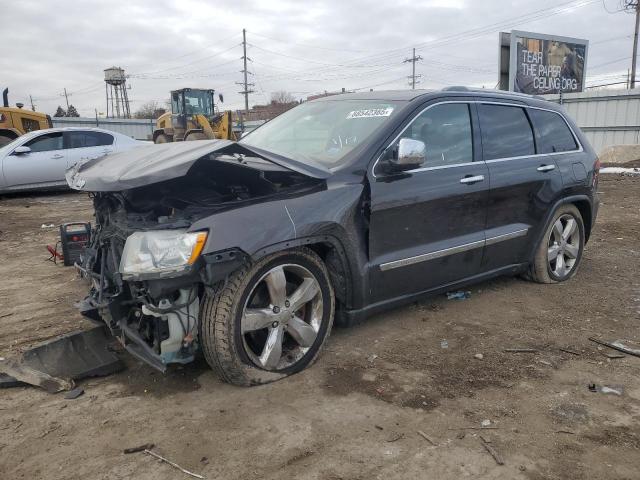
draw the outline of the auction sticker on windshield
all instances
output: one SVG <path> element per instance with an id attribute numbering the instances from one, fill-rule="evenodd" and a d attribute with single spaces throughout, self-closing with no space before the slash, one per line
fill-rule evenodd
<path id="1" fill-rule="evenodd" d="M 389 117 L 395 108 L 390 107 L 386 107 L 387 108 L 365 109 L 352 111 L 347 115 L 347 119 L 361 118 L 382 117 Z"/>

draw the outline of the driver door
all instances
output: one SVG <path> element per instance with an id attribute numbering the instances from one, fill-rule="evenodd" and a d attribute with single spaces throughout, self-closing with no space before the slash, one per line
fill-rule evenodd
<path id="1" fill-rule="evenodd" d="M 474 105 L 459 101 L 432 104 L 415 117 L 397 138 L 409 138 L 422 141 L 426 146 L 426 161 L 422 166 L 408 171 L 392 173 L 378 162 L 371 182 L 370 249 L 372 300 L 378 302 L 426 291 L 478 274 L 483 254 L 489 191 L 488 169 L 480 155 L 478 130 Z"/>
<path id="2" fill-rule="evenodd" d="M 49 184 L 52 186 L 66 184 L 65 178 L 66 162 L 66 153 L 63 147 L 63 132 L 54 132 L 52 133 L 45 133 L 22 144 L 32 150 L 28 153 L 17 154 L 13 152 L 3 159 L 3 170 L 6 183 L 6 187 Z"/>

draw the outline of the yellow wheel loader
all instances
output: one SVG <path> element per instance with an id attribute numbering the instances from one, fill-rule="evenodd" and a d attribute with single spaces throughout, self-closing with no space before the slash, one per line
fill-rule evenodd
<path id="1" fill-rule="evenodd" d="M 164 114 L 157 119 L 156 126 L 153 135 L 153 143 L 161 143 L 207 139 L 218 139 L 237 140 L 232 128 L 232 111 L 227 111 L 216 113 L 214 106 L 214 90 L 206 90 L 185 88 L 171 92 L 171 111 Z"/>
<path id="2" fill-rule="evenodd" d="M 50 116 L 43 113 L 23 109 L 23 104 L 17 103 L 17 108 L 9 106 L 8 95 L 8 88 L 3 90 L 3 105 L 0 109 L 0 147 L 4 146 L 20 136 L 31 131 L 52 128 L 52 121 Z"/>

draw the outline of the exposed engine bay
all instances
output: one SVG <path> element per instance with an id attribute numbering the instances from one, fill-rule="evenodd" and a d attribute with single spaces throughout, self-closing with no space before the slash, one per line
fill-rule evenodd
<path id="1" fill-rule="evenodd" d="M 202 255 L 207 236 L 216 232 L 188 231 L 193 223 L 202 218 L 248 205 L 296 196 L 322 187 L 324 182 L 256 157 L 209 153 L 192 164 L 185 175 L 120 191 L 92 191 L 96 219 L 89 245 L 78 269 L 91 283 L 90 293 L 82 303 L 81 311 L 91 319 L 105 322 L 130 353 L 163 371 L 168 363 L 187 363 L 193 360 L 198 347 L 199 307 L 204 290 L 219 282 L 243 262 L 242 252 L 229 251 L 221 255 Z M 205 268 L 212 257 L 224 264 L 213 269 Z"/>

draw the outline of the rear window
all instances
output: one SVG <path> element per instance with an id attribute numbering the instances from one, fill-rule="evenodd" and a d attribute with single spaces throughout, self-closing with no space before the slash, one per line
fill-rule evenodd
<path id="1" fill-rule="evenodd" d="M 574 137 L 564 119 L 557 113 L 548 111 L 533 109 L 529 109 L 529 114 L 532 121 L 538 137 L 538 153 L 550 153 L 572 151 L 578 148 Z"/>
<path id="2" fill-rule="evenodd" d="M 72 131 L 67 133 L 67 148 L 80 148 L 100 146 L 108 145 L 112 145 L 114 139 L 112 135 L 100 132 L 86 131 Z"/>
<path id="3" fill-rule="evenodd" d="M 478 109 L 482 134 L 483 151 L 485 160 L 532 155 L 535 154 L 535 148 L 533 132 L 529 121 L 523 108 L 509 106 L 485 104 L 479 104 Z"/>

